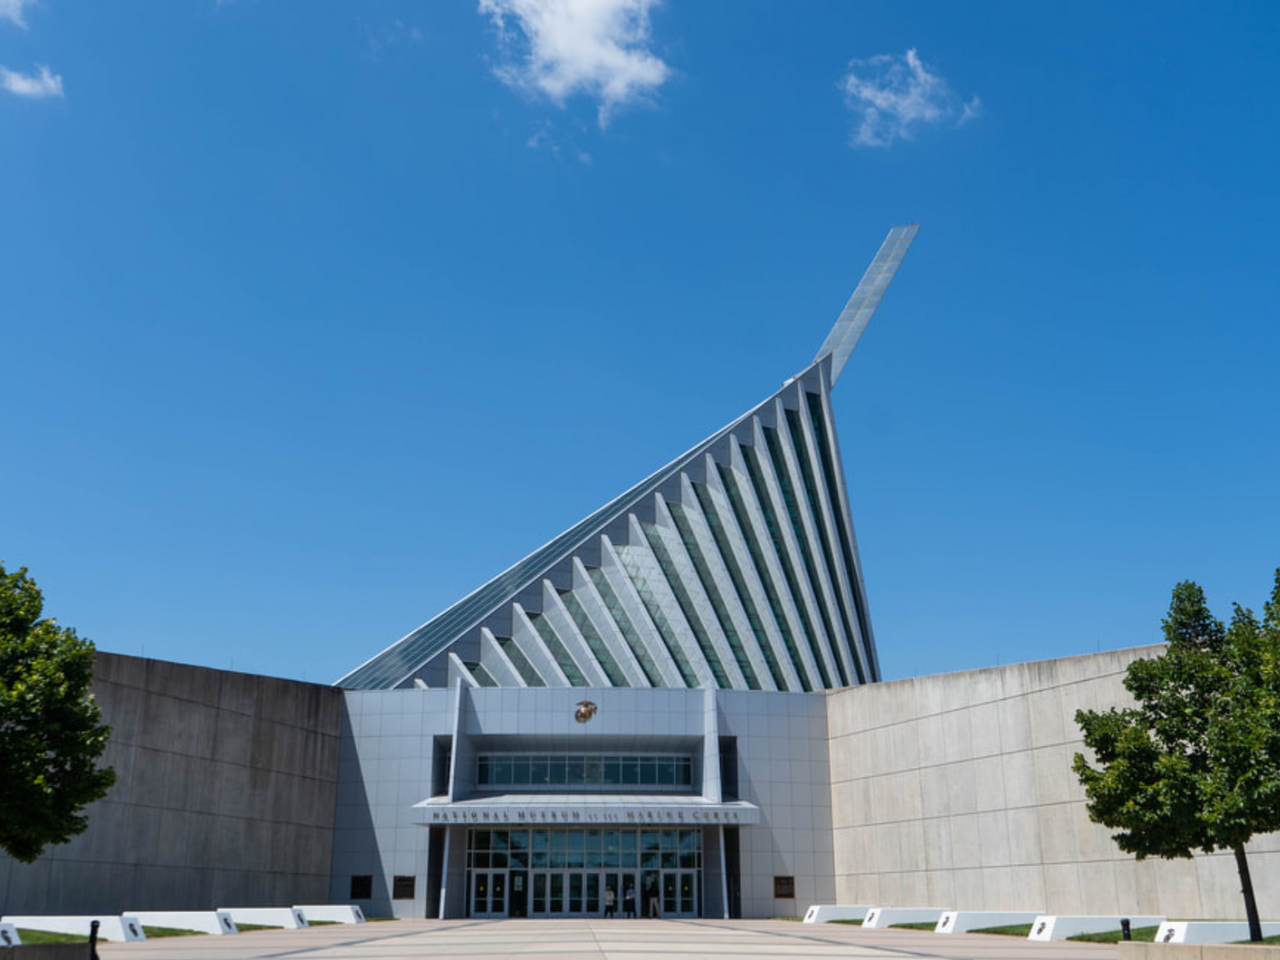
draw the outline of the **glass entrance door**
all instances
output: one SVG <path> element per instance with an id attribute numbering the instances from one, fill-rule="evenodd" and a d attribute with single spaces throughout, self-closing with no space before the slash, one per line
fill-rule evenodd
<path id="1" fill-rule="evenodd" d="M 630 887 L 636 887 L 638 878 L 636 873 L 623 871 L 536 871 L 532 873 L 532 895 L 529 900 L 529 917 L 585 916 L 602 916 L 605 906 L 605 888 L 613 888 L 615 915 L 621 917 L 624 912 L 624 893 Z"/>
<path id="2" fill-rule="evenodd" d="M 627 889 L 634 889 L 637 916 L 698 917 L 702 909 L 702 834 L 697 828 L 558 829 L 533 827 L 504 829 L 476 828 L 469 830 L 467 852 L 469 917 L 603 917 L 606 888 L 612 888 L 616 917 L 625 916 Z"/>
<path id="3" fill-rule="evenodd" d="M 507 873 L 503 871 L 473 871 L 471 891 L 471 916 L 479 918 L 503 918 L 507 916 Z"/>
<path id="4" fill-rule="evenodd" d="M 512 870 L 509 874 L 509 895 L 508 908 L 510 917 L 528 917 L 528 880 L 526 872 Z"/>
<path id="5" fill-rule="evenodd" d="M 696 870 L 662 871 L 532 871 L 530 877 L 531 892 L 527 900 L 527 915 L 531 917 L 603 916 L 606 888 L 613 888 L 616 917 L 625 917 L 626 890 L 635 890 L 634 904 L 637 916 L 696 917 L 700 915 L 700 878 Z M 510 898 L 510 916 L 524 915 L 525 904 L 521 903 L 517 914 L 517 895 L 513 889 Z"/>

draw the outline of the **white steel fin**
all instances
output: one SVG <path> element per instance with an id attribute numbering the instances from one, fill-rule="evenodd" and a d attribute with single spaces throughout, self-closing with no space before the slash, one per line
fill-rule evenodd
<path id="1" fill-rule="evenodd" d="M 878 306 L 919 230 L 919 225 L 892 227 L 885 240 L 816 356 L 814 363 L 828 355 L 832 357 L 830 382 L 833 386 Z"/>

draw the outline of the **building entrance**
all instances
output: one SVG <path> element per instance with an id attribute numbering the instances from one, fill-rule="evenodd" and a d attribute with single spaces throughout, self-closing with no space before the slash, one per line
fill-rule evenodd
<path id="1" fill-rule="evenodd" d="M 508 908 L 506 896 L 507 884 L 507 871 L 474 871 L 471 877 L 471 915 L 475 917 L 506 917 Z"/>
<path id="2" fill-rule="evenodd" d="M 701 831 L 697 829 L 647 830 L 472 829 L 468 830 L 468 913 L 475 918 L 602 916 L 605 908 L 605 890 L 613 888 L 615 916 L 625 916 L 628 889 L 633 890 L 636 916 L 697 917 L 702 915 Z"/>
<path id="3" fill-rule="evenodd" d="M 605 910 L 607 888 L 613 888 L 615 916 L 625 917 L 628 890 L 634 890 L 633 906 L 637 917 L 652 916 L 655 911 L 660 917 L 699 917 L 700 871 L 591 872 L 549 871 L 472 871 L 470 915 L 476 918 L 531 917 L 536 918 L 602 916 Z"/>

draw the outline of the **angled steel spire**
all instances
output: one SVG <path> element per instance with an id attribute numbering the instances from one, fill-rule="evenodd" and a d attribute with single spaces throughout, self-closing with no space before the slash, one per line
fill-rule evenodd
<path id="1" fill-rule="evenodd" d="M 879 304 L 919 230 L 919 225 L 892 227 L 884 242 L 815 358 L 815 362 L 830 354 L 832 358 L 830 381 L 833 386 Z"/>

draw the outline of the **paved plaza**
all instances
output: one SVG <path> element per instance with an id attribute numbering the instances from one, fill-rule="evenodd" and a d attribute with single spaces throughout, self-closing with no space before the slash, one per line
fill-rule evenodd
<path id="1" fill-rule="evenodd" d="M 154 939 L 143 943 L 101 943 L 101 960 L 285 960 L 390 960 L 413 957 L 507 958 L 552 957 L 562 960 L 692 960 L 696 958 L 860 958 L 918 960 L 1114 960 L 1118 952 L 1114 946 L 1078 943 L 1037 943 L 1018 938 L 967 934 L 945 935 L 898 929 L 875 930 L 840 924 L 801 924 L 796 922 L 760 920 L 500 920 L 410 921 L 312 927 L 305 930 L 257 931 L 236 935 Z"/>

